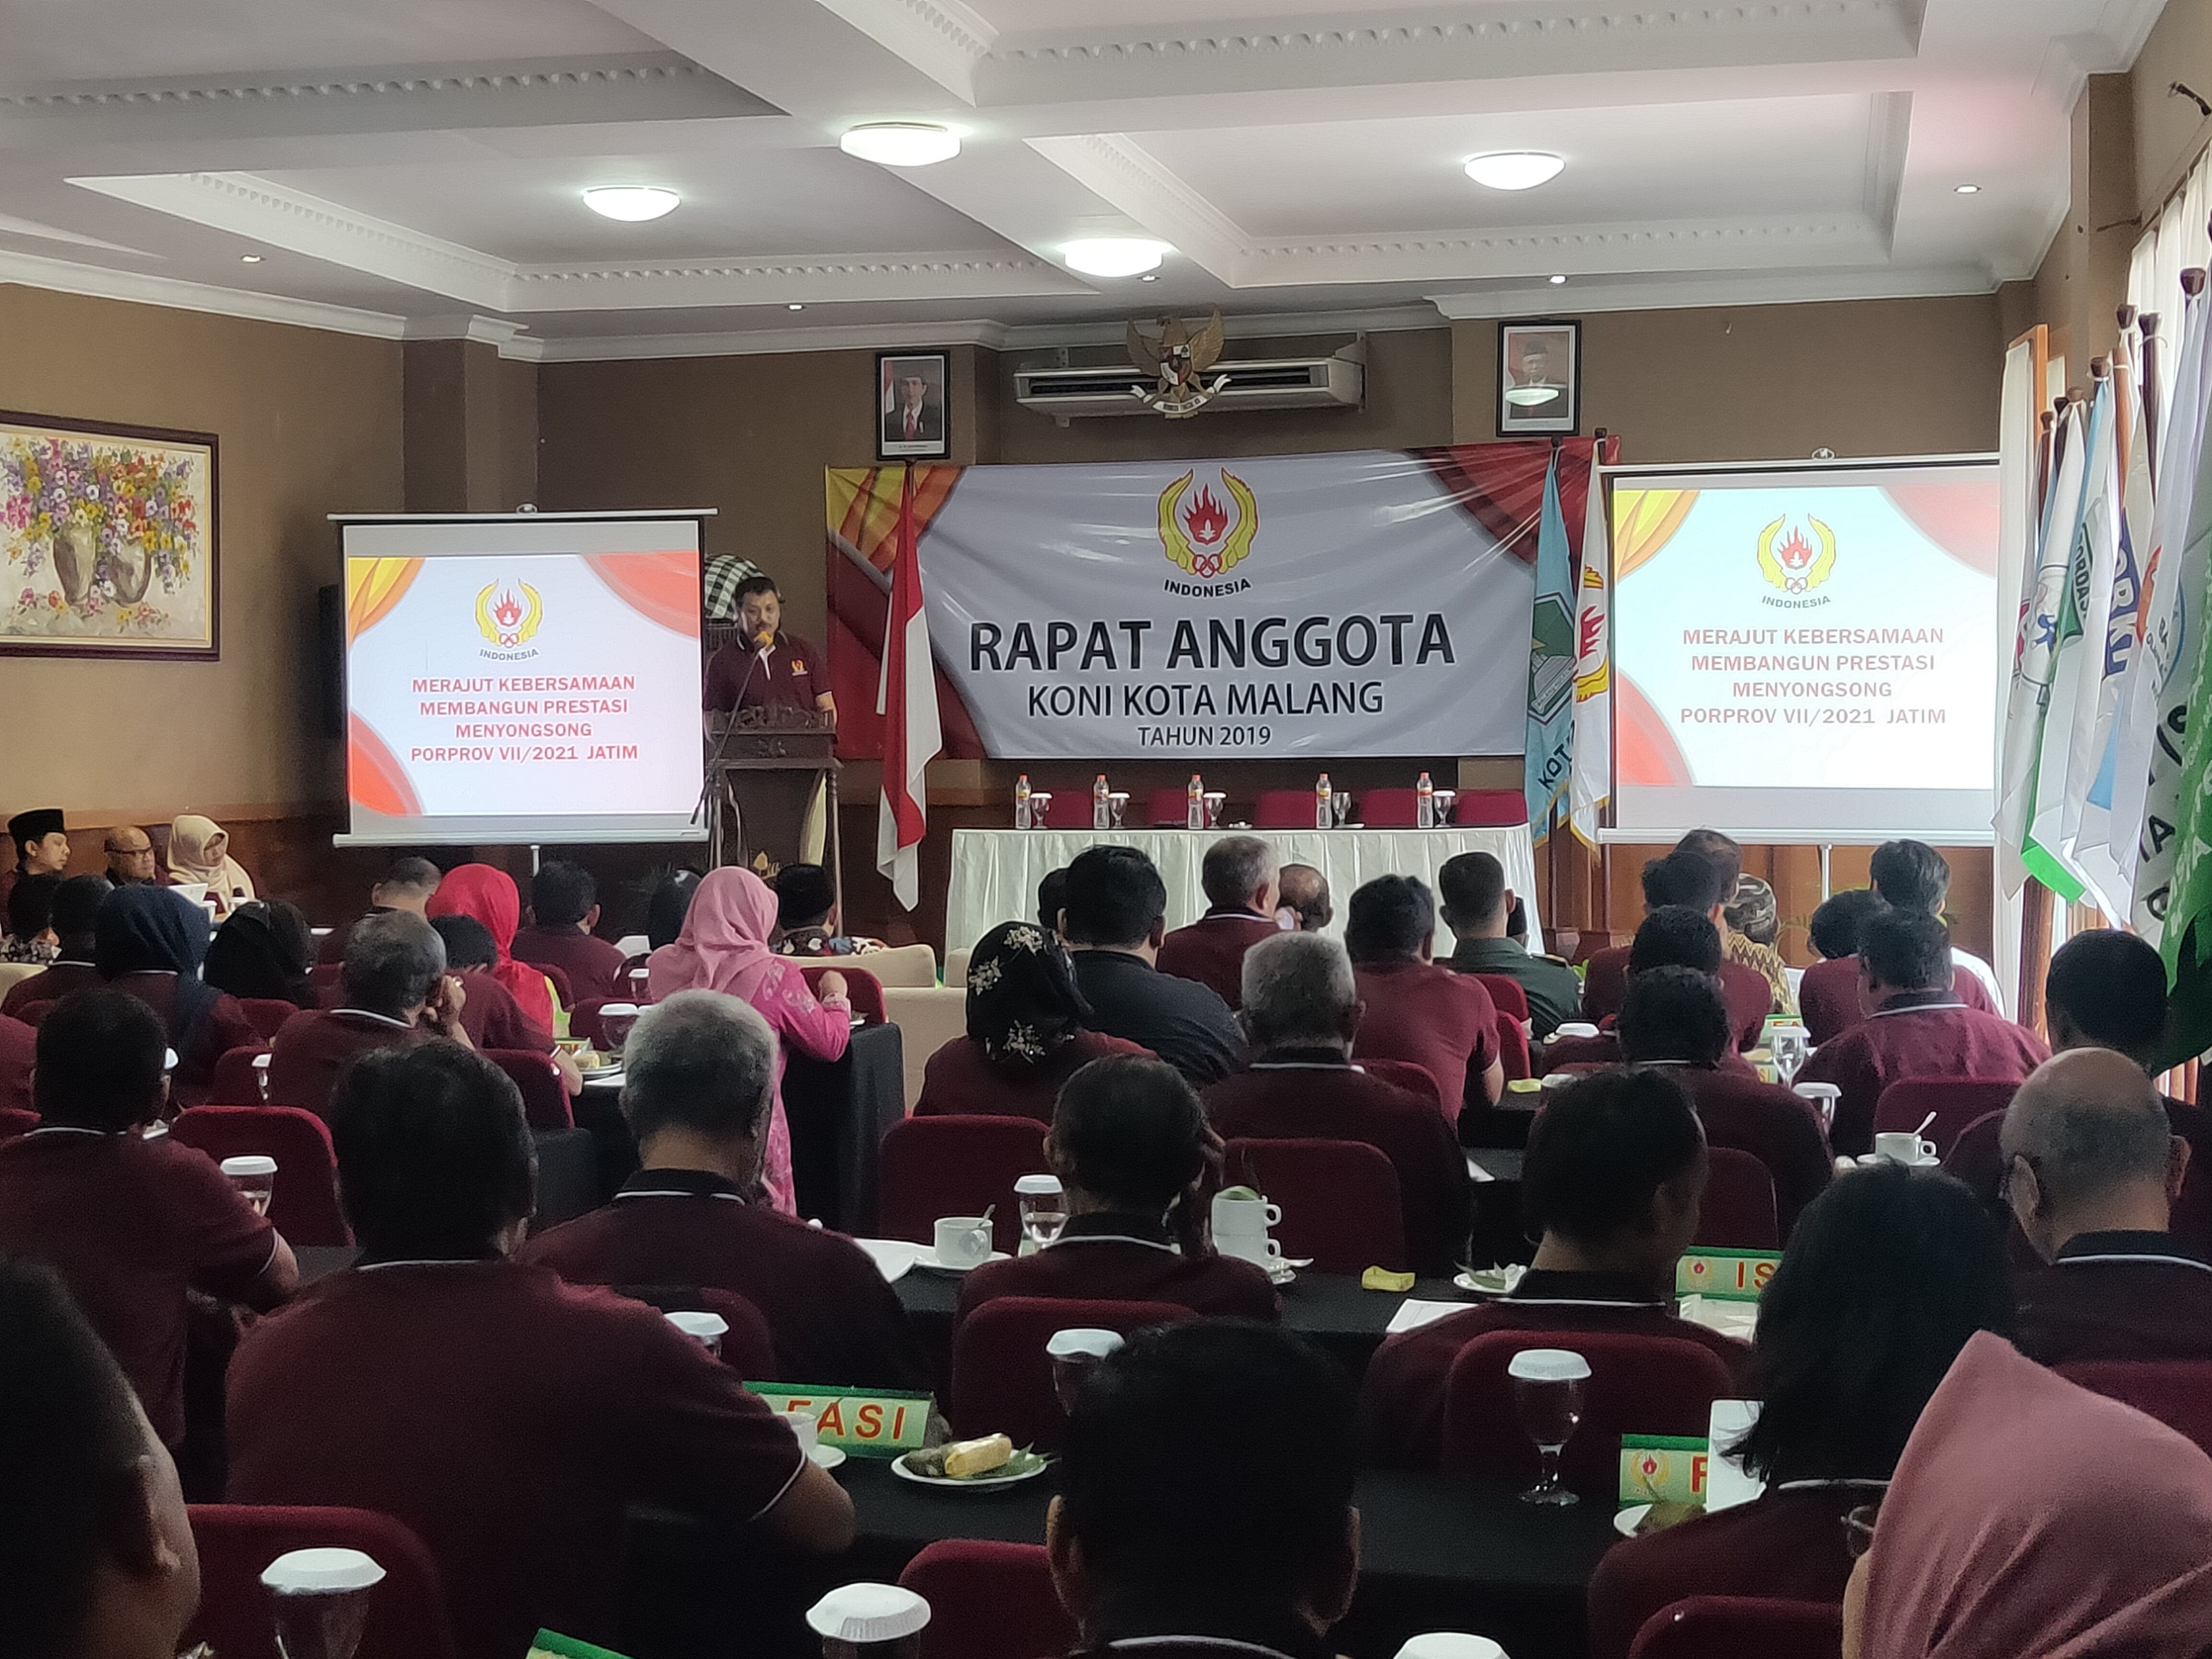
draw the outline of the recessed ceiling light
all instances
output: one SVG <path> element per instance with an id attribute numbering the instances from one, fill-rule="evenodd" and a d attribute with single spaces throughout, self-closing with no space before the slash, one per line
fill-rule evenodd
<path id="1" fill-rule="evenodd" d="M 805 308 L 802 302 L 791 302 L 787 305 L 787 309 L 793 312 L 801 311 Z"/>
<path id="2" fill-rule="evenodd" d="M 1548 279 L 1551 285 L 1565 285 L 1568 280 L 1567 276 L 1563 274 L 1554 274 Z"/>
<path id="3" fill-rule="evenodd" d="M 948 128 L 930 124 L 886 122 L 863 125 L 846 131 L 838 141 L 842 150 L 860 159 L 891 167 L 921 167 L 944 161 L 960 154 L 959 137 Z"/>
<path id="4" fill-rule="evenodd" d="M 245 254 L 240 256 L 241 263 L 254 264 L 262 263 L 264 256 L 257 254 Z"/>
<path id="5" fill-rule="evenodd" d="M 1493 189 L 1515 191 L 1537 187 L 1558 176 L 1566 164 L 1561 157 L 1548 153 L 1518 151 L 1487 154 L 1472 157 L 1464 164 L 1467 175 L 1476 182 Z"/>
<path id="6" fill-rule="evenodd" d="M 1131 276 L 1158 269 L 1167 249 L 1159 242 L 1140 238 L 1092 238 L 1066 242 L 1062 250 L 1065 262 L 1071 269 L 1085 275 L 1104 277 Z"/>
<path id="7" fill-rule="evenodd" d="M 1154 271 L 1145 273 L 1139 276 L 1139 280 L 1145 283 L 1153 283 L 1158 280 L 1158 273 Z"/>
<path id="8" fill-rule="evenodd" d="M 1980 194 L 1982 187 L 1977 184 L 1968 183 L 1960 185 L 1954 187 L 1954 193 L 1965 195 Z"/>
<path id="9" fill-rule="evenodd" d="M 659 187 L 624 186 L 588 188 L 582 193 L 586 207 L 605 217 L 627 222 L 638 222 L 659 219 L 676 209 L 681 199 L 676 191 Z"/>

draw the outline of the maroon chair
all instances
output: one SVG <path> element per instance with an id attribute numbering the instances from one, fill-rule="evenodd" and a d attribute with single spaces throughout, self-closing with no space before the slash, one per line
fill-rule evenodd
<path id="1" fill-rule="evenodd" d="M 340 959 L 319 962 L 311 968 L 309 973 L 310 981 L 319 993 L 335 991 L 338 988 L 343 965 L 342 960 L 343 946 L 341 942 Z"/>
<path id="2" fill-rule="evenodd" d="M 172 1121 L 171 1133 L 180 1143 L 195 1147 L 218 1162 L 233 1156 L 261 1155 L 275 1158 L 278 1167 L 269 1212 L 270 1219 L 289 1243 L 298 1246 L 347 1246 L 354 1243 L 337 1200 L 335 1152 L 325 1122 L 311 1111 L 288 1106 L 223 1104 L 188 1108 Z"/>
<path id="3" fill-rule="evenodd" d="M 1311 830 L 1318 827 L 1316 795 L 1313 790 L 1276 790 L 1261 791 L 1255 805 L 1254 826 L 1263 830 Z"/>
<path id="4" fill-rule="evenodd" d="M 1143 1328 L 1195 1318 L 1189 1308 L 1168 1303 L 1017 1297 L 993 1299 L 976 1307 L 953 1333 L 950 1415 L 955 1433 L 963 1438 L 1005 1432 L 1016 1445 L 1045 1452 L 1059 1449 L 1066 1421 L 1054 1393 L 1051 1363 L 1044 1349 L 1052 1334 L 1066 1328 L 1104 1328 L 1127 1334 Z"/>
<path id="5" fill-rule="evenodd" d="M 1521 790 L 1462 790 L 1457 793 L 1451 817 L 1455 825 L 1466 827 L 1510 827 L 1528 823 L 1528 811 L 1525 796 Z"/>
<path id="6" fill-rule="evenodd" d="M 2061 1376 L 2091 1391 L 2120 1401 L 2160 1421 L 2209 1452 L 2212 1452 L 2212 1361 L 2197 1360 L 2081 1361 L 2055 1367 Z"/>
<path id="7" fill-rule="evenodd" d="M 575 1127 L 566 1085 L 549 1054 L 531 1050 L 484 1049 L 482 1055 L 506 1072 L 520 1089 L 528 1126 L 536 1130 L 568 1129 Z"/>
<path id="8" fill-rule="evenodd" d="M 240 998 L 239 1001 L 249 1021 L 259 1034 L 264 1042 L 272 1042 L 277 1032 L 292 1016 L 301 1011 L 296 1005 L 285 999 Z"/>
<path id="9" fill-rule="evenodd" d="M 1913 1132 L 1934 1113 L 1935 1120 L 1923 1133 L 1935 1146 L 1937 1158 L 1944 1158 L 1963 1131 L 1982 1116 L 2004 1110 L 2020 1085 L 2014 1081 L 1924 1077 L 1900 1079 L 1886 1085 L 1877 1101 L 1872 1133 Z"/>
<path id="10" fill-rule="evenodd" d="M 888 1023 L 882 982 L 870 970 L 845 965 L 847 959 L 842 958 L 804 964 L 801 969 L 811 989 L 816 989 L 822 975 L 833 970 L 842 974 L 848 981 L 848 993 L 854 1012 L 860 1016 L 865 1024 L 878 1025 Z"/>
<path id="11" fill-rule="evenodd" d="M 1410 787 L 1373 788 L 1360 793 L 1358 803 L 1359 817 L 1365 828 L 1418 828 L 1419 797 L 1417 789 Z"/>
<path id="12" fill-rule="evenodd" d="M 1527 1021 L 1530 1017 L 1530 1009 L 1524 988 L 1520 981 L 1507 974 L 1479 973 L 1473 975 L 1487 991 L 1498 1012 L 1503 1014 L 1510 1013 L 1516 1021 Z"/>
<path id="13" fill-rule="evenodd" d="M 1415 1061 L 1361 1057 L 1354 1062 L 1368 1074 L 1393 1085 L 1423 1097 L 1441 1108 L 1442 1089 L 1433 1074 L 1425 1066 Z"/>
<path id="14" fill-rule="evenodd" d="M 212 1074 L 209 1095 L 210 1103 L 241 1106 L 257 1106 L 264 1103 L 260 1085 L 260 1070 L 253 1062 L 270 1054 L 270 1049 L 266 1044 L 227 1049 L 219 1059 Z"/>
<path id="15" fill-rule="evenodd" d="M 572 1036 L 588 1042 L 593 1048 L 605 1051 L 608 1046 L 599 1012 L 610 1002 L 629 1000 L 626 998 L 591 997 L 580 1000 L 570 1011 L 570 1030 Z"/>
<path id="16" fill-rule="evenodd" d="M 1527 1033 L 1521 1021 L 1501 1006 L 1497 1009 L 1496 1024 L 1503 1074 L 1507 1080 L 1528 1078 L 1534 1074 L 1532 1050 Z"/>
<path id="17" fill-rule="evenodd" d="M 1771 1172 L 1756 1155 L 1734 1147 L 1709 1147 L 1710 1171 L 1695 1244 L 1711 1249 L 1744 1250 L 1775 1250 L 1781 1247 L 1777 1194 Z"/>
<path id="18" fill-rule="evenodd" d="M 54 1005 L 56 1000 L 49 999 L 30 1003 L 21 1008 L 14 1017 L 34 1029 L 40 1025 L 47 1012 Z"/>
<path id="19" fill-rule="evenodd" d="M 1055 830 L 1090 830 L 1092 826 L 1092 804 L 1088 781 L 1079 784 L 1073 783 L 1050 790 L 1051 799 L 1045 810 L 1045 828 Z"/>
<path id="20" fill-rule="evenodd" d="M 781 1380 L 771 1330 L 757 1305 L 742 1294 L 719 1287 L 619 1285 L 612 1287 L 617 1293 L 649 1304 L 664 1313 L 703 1311 L 720 1316 L 729 1328 L 721 1339 L 721 1362 L 747 1382 L 773 1382 Z"/>
<path id="21" fill-rule="evenodd" d="M 13 1139 L 40 1127 L 42 1119 L 37 1112 L 16 1108 L 0 1108 L 0 1143 Z"/>
<path id="22" fill-rule="evenodd" d="M 304 1547 L 344 1547 L 362 1551 L 385 1569 L 386 1577 L 370 1591 L 367 1625 L 356 1659 L 454 1659 L 455 1651 L 435 1562 L 416 1535 L 399 1521 L 368 1510 L 332 1507 L 194 1504 L 187 1511 L 200 1559 L 202 1593 L 198 1611 L 182 1638 L 186 1650 L 203 1641 L 225 1659 L 277 1659 L 270 1595 L 260 1581 L 262 1571 L 280 1555 Z"/>
<path id="23" fill-rule="evenodd" d="M 994 1248 L 1011 1253 L 1019 1246 L 1020 1231 L 1014 1183 L 1022 1176 L 1047 1170 L 1043 1145 L 1048 1126 L 1032 1118 L 975 1115 L 908 1118 L 894 1124 L 884 1136 L 879 1152 L 878 1231 L 884 1237 L 933 1243 L 935 1220 L 946 1216 L 980 1215 L 994 1205 Z"/>
<path id="24" fill-rule="evenodd" d="M 897 1582 L 928 1601 L 932 1617 L 921 1638 L 921 1659 L 1037 1659 L 1037 1656 L 1073 1652 L 1079 1635 L 1054 1590 L 1047 1551 L 1040 1545 L 979 1540 L 945 1540 L 929 1543 L 907 1564 Z"/>
<path id="25" fill-rule="evenodd" d="M 1539 1477 L 1540 1456 L 1520 1424 L 1507 1367 L 1515 1355 L 1528 1349 L 1562 1349 L 1581 1353 L 1590 1366 L 1581 1420 L 1562 1455 L 1563 1480 L 1578 1495 L 1611 1505 L 1618 1493 L 1620 1441 L 1623 1433 L 1704 1437 L 1708 1433 L 1711 1402 L 1739 1392 L 1725 1364 L 1708 1349 L 1686 1339 L 1617 1332 L 1556 1330 L 1486 1332 L 1460 1350 L 1447 1379 L 1442 1462 L 1446 1471 L 1493 1485 L 1527 1488 Z"/>
<path id="26" fill-rule="evenodd" d="M 1841 1652 L 1841 1607 L 1838 1604 L 1748 1597 L 1700 1595 L 1674 1602 L 1651 1616 L 1638 1632 L 1630 1659 L 1838 1659 Z"/>
<path id="27" fill-rule="evenodd" d="M 542 963 L 526 963 L 521 965 L 533 969 L 546 978 L 551 986 L 558 1006 L 563 1009 L 574 1009 L 575 999 L 572 983 L 564 969 L 557 966 Z"/>
<path id="28" fill-rule="evenodd" d="M 1143 823 L 1153 828 L 1182 829 L 1187 827 L 1188 802 L 1187 787 L 1154 789 L 1147 798 Z M 1125 808 L 1125 823 L 1127 815 Z"/>
<path id="29" fill-rule="evenodd" d="M 1285 1256 L 1310 1257 L 1318 1273 L 1358 1275 L 1371 1266 L 1404 1272 L 1408 1265 L 1401 1196 L 1395 1167 L 1373 1146 L 1348 1140 L 1260 1139 L 1233 1139 L 1227 1143 L 1225 1180 L 1251 1186 L 1282 1209 L 1283 1220 L 1276 1232 Z"/>

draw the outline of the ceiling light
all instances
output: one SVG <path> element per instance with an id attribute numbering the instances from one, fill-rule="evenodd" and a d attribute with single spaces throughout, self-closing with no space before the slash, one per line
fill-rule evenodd
<path id="1" fill-rule="evenodd" d="M 1551 285 L 1558 286 L 1565 284 L 1569 279 L 1563 274 L 1554 274 L 1548 279 Z"/>
<path id="2" fill-rule="evenodd" d="M 798 302 L 791 302 L 787 305 L 787 309 L 793 312 L 801 311 L 805 308 L 803 303 Z"/>
<path id="3" fill-rule="evenodd" d="M 1062 250 L 1065 263 L 1074 270 L 1088 276 L 1114 277 L 1134 276 L 1158 269 L 1167 249 L 1160 242 L 1138 238 L 1093 238 L 1066 242 Z"/>
<path id="4" fill-rule="evenodd" d="M 1158 272 L 1146 272 L 1139 276 L 1139 281 L 1145 283 L 1153 283 L 1158 280 Z"/>
<path id="5" fill-rule="evenodd" d="M 1464 165 L 1467 175 L 1476 182 L 1493 189 L 1514 191 L 1533 188 L 1555 178 L 1566 165 L 1560 156 L 1546 153 L 1518 151 L 1487 154 L 1470 158 Z"/>
<path id="6" fill-rule="evenodd" d="M 1962 195 L 1980 194 L 1982 187 L 1977 184 L 1968 183 L 1960 185 L 1954 187 L 1954 192 Z"/>
<path id="7" fill-rule="evenodd" d="M 245 254 L 240 256 L 241 263 L 251 264 L 262 263 L 264 256 L 257 254 Z"/>
<path id="8" fill-rule="evenodd" d="M 845 131 L 838 141 L 842 150 L 861 160 L 893 167 L 920 167 L 941 162 L 957 156 L 960 151 L 959 136 L 945 127 L 928 124 L 886 122 L 860 125 Z"/>
<path id="9" fill-rule="evenodd" d="M 639 222 L 661 218 L 679 205 L 681 198 L 673 191 L 658 187 L 627 186 L 585 189 L 582 196 L 587 208 L 606 218 L 628 222 Z"/>

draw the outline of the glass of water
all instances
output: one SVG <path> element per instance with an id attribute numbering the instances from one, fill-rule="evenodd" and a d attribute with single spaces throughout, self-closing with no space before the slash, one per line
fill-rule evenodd
<path id="1" fill-rule="evenodd" d="M 1068 1220 L 1067 1205 L 1062 1184 L 1058 1178 L 1048 1174 L 1022 1176 L 1016 1184 L 1022 1231 L 1033 1249 L 1042 1249 L 1055 1243 Z"/>
<path id="2" fill-rule="evenodd" d="M 1540 1454 L 1540 1477 L 1536 1485 L 1520 1495 L 1523 1502 L 1550 1506 L 1566 1506 L 1578 1503 L 1577 1495 L 1563 1484 L 1560 1455 L 1580 1422 L 1590 1368 L 1585 1358 L 1571 1351 L 1530 1348 L 1514 1356 L 1508 1367 L 1518 1418 Z"/>
<path id="3" fill-rule="evenodd" d="M 1768 1034 L 1770 1052 L 1778 1080 L 1786 1086 L 1793 1082 L 1809 1055 L 1809 1036 L 1805 1029 L 1798 1026 L 1778 1025 Z"/>

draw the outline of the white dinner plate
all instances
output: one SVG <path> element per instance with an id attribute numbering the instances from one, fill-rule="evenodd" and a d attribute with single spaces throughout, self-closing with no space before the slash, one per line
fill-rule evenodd
<path id="1" fill-rule="evenodd" d="M 623 1081 L 624 1067 L 617 1065 L 581 1073 L 584 1085 L 586 1088 L 619 1088 Z"/>
<path id="2" fill-rule="evenodd" d="M 1613 1518 L 1613 1528 L 1623 1538 L 1634 1538 L 1637 1529 L 1653 1507 L 1652 1504 L 1645 1503 L 1629 1505 L 1619 1510 Z"/>
<path id="3" fill-rule="evenodd" d="M 841 1447 L 817 1443 L 810 1449 L 809 1457 L 817 1467 L 827 1471 L 837 1468 L 848 1460 L 848 1454 Z"/>
<path id="4" fill-rule="evenodd" d="M 933 1246 L 918 1248 L 914 1265 L 930 1271 L 957 1275 L 966 1273 L 984 1262 L 954 1263 L 941 1261 Z M 990 1262 L 1000 1262 L 1012 1259 L 1008 1253 L 993 1250 L 984 1261 Z"/>
<path id="5" fill-rule="evenodd" d="M 1014 1453 L 1014 1463 L 1020 1467 L 1013 1473 L 969 1479 L 930 1476 L 915 1473 L 908 1467 L 906 1453 L 893 1460 L 890 1467 L 895 1477 L 929 1487 L 962 1491 L 993 1490 L 1016 1485 L 1041 1474 L 1050 1466 L 1050 1460 L 1024 1449 Z"/>
<path id="6" fill-rule="evenodd" d="M 1854 1161 L 1859 1168 L 1874 1168 L 1885 1162 L 1902 1163 L 1901 1160 L 1886 1159 L 1878 1152 L 1858 1156 Z M 1929 1169 L 1942 1167 L 1941 1158 L 1930 1158 L 1902 1165 L 1907 1168 Z"/>

